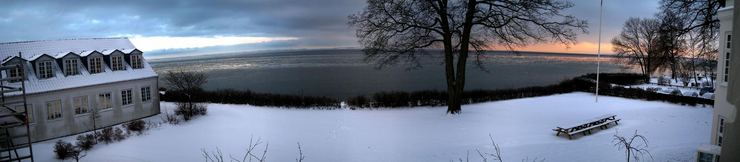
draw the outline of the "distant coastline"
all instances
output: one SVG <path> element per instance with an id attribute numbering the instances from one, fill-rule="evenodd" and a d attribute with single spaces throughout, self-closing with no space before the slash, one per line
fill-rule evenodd
<path id="1" fill-rule="evenodd" d="M 199 53 L 188 56 L 188 52 L 183 52 L 184 56 L 173 56 L 170 54 L 167 56 L 160 56 L 148 58 L 149 62 L 161 62 L 182 61 L 186 61 L 204 59 L 213 59 L 226 58 L 245 55 L 246 56 L 289 55 L 301 54 L 305 55 L 309 52 L 322 51 L 360 51 L 363 49 L 357 48 L 319 48 L 315 49 L 283 49 L 267 50 L 245 51 L 222 52 L 210 53 Z M 585 53 L 572 53 L 550 52 L 528 51 L 519 51 L 497 50 L 489 50 L 484 52 L 487 54 L 519 54 L 530 55 L 565 56 L 597 57 L 596 53 L 591 54 Z M 607 57 L 612 58 L 618 56 L 615 54 L 602 54 L 601 57 Z M 435 49 L 430 49 L 429 52 L 440 51 Z"/>

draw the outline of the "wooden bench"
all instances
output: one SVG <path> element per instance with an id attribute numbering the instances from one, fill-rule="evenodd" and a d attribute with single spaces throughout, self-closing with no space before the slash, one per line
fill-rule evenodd
<path id="1" fill-rule="evenodd" d="M 567 135 L 569 139 L 572 139 L 572 136 L 577 135 L 575 134 L 581 133 L 584 135 L 591 134 L 591 130 L 597 128 L 604 129 L 608 128 L 608 125 L 612 123 L 618 125 L 618 122 L 622 119 L 616 119 L 616 115 L 605 115 L 603 116 L 602 116 L 581 122 L 582 124 L 570 127 L 564 128 L 560 127 L 556 127 L 553 131 L 557 131 L 556 136 L 559 136 L 561 133 Z"/>

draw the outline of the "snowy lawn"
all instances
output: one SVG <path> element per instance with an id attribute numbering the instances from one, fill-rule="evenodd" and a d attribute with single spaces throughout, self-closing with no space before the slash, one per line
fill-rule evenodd
<path id="1" fill-rule="evenodd" d="M 130 137 L 123 141 L 110 144 L 97 144 L 82 161 L 205 161 L 201 154 L 201 149 L 212 151 L 219 147 L 228 162 L 228 156 L 242 157 L 251 136 L 270 143 L 266 161 L 276 162 L 295 161 L 298 153 L 296 143 L 300 141 L 307 161 L 319 162 L 340 161 L 448 161 L 464 158 L 469 150 L 471 161 L 480 161 L 475 149 L 490 153 L 492 149 L 489 139 L 489 133 L 501 147 L 504 161 L 520 161 L 526 158 L 544 158 L 548 161 L 625 161 L 624 152 L 615 147 L 612 140 L 615 133 L 626 136 L 632 135 L 635 130 L 649 139 L 649 150 L 657 161 L 693 161 L 696 148 L 701 144 L 709 142 L 712 108 L 693 107 L 657 102 L 651 102 L 611 97 L 600 97 L 600 102 L 595 104 L 593 94 L 583 93 L 572 93 L 559 95 L 465 105 L 461 115 L 445 115 L 445 107 L 420 108 L 387 110 L 305 110 L 266 108 L 242 105 L 209 104 L 208 115 L 180 125 L 167 125 L 147 131 L 145 135 Z M 564 137 L 557 137 L 552 129 L 558 126 L 568 126 L 605 114 L 615 114 L 622 119 L 619 125 L 571 140 Z M 55 139 L 33 145 L 37 161 L 54 161 L 52 150 Z M 174 106 L 170 103 L 162 103 L 162 109 L 170 111 Z M 161 116 L 154 116 L 147 120 L 159 121 Z M 71 141 L 74 137 L 62 138 Z"/>

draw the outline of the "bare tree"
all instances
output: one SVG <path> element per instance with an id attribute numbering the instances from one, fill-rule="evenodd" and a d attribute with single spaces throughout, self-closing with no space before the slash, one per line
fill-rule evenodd
<path id="1" fill-rule="evenodd" d="M 697 61 L 709 61 L 709 63 L 704 65 L 711 65 L 711 60 L 701 60 L 695 58 L 704 57 L 712 58 L 712 55 L 717 55 L 717 50 L 718 46 L 715 42 L 718 37 L 719 25 L 717 14 L 724 1 L 710 0 L 661 0 L 661 10 L 657 16 L 661 21 L 661 35 L 664 35 L 662 46 L 673 78 L 677 80 L 676 75 L 681 72 L 685 73 L 689 72 L 693 74 L 696 82 L 696 70 Z M 694 59 L 690 60 L 693 65 L 687 67 L 684 59 Z"/>
<path id="2" fill-rule="evenodd" d="M 628 63 L 638 65 L 640 66 L 642 74 L 646 75 L 650 75 L 660 67 L 664 64 L 663 63 L 659 43 L 659 32 L 660 24 L 658 20 L 654 19 L 629 18 L 626 22 L 620 34 L 616 37 L 612 39 L 611 43 L 613 44 L 614 52 L 621 58 L 625 59 Z"/>
<path id="3" fill-rule="evenodd" d="M 639 161 L 641 157 L 649 156 L 651 160 L 653 157 L 647 149 L 648 145 L 648 140 L 644 136 L 637 134 L 636 130 L 635 133 L 632 137 L 627 138 L 618 135 L 618 133 L 614 135 L 613 141 L 615 146 L 620 150 L 624 149 L 627 158 L 627 162 L 630 162 L 630 159 L 634 159 L 635 161 Z"/>
<path id="4" fill-rule="evenodd" d="M 466 67 L 471 49 L 475 51 L 476 63 L 481 67 L 480 55 L 485 50 L 500 46 L 510 49 L 514 47 L 550 40 L 568 45 L 575 43 L 577 31 L 586 32 L 587 23 L 572 16 L 561 13 L 562 10 L 572 7 L 573 3 L 565 1 L 551 0 L 525 1 L 491 0 L 367 0 L 368 6 L 361 12 L 349 16 L 349 24 L 357 28 L 356 33 L 368 61 L 375 62 L 379 68 L 396 63 L 402 60 L 419 65 L 417 57 L 429 54 L 426 49 L 443 49 L 448 98 L 448 113 L 455 114 L 460 112 L 461 96 L 465 86 Z"/>
<path id="5" fill-rule="evenodd" d="M 703 42 L 711 42 L 716 41 L 717 34 L 719 30 L 719 20 L 717 16 L 719 9 L 724 1 L 712 0 L 661 0 L 661 13 L 669 12 L 674 14 L 685 22 L 686 25 L 676 29 L 682 33 L 687 33 L 692 32 L 699 33 L 697 39 L 699 39 Z"/>
<path id="6" fill-rule="evenodd" d="M 188 98 L 187 102 L 182 102 L 177 104 L 176 114 L 183 116 L 186 121 L 191 119 L 192 117 L 200 115 L 204 115 L 207 111 L 207 106 L 203 104 L 197 104 L 193 103 L 193 95 L 203 90 L 202 89 L 202 85 L 207 83 L 207 77 L 204 73 L 200 72 L 172 71 L 168 71 L 164 78 L 165 81 L 172 91 L 179 92 L 183 94 Z"/>
<path id="7" fill-rule="evenodd" d="M 185 93 L 189 93 L 202 90 L 202 85 L 207 83 L 207 78 L 205 74 L 201 72 L 197 72 L 175 71 L 168 71 L 165 75 L 164 79 L 171 90 L 176 91 L 180 91 Z"/>
<path id="8" fill-rule="evenodd" d="M 700 77 L 699 72 L 703 70 L 704 76 L 708 76 L 711 74 L 707 72 L 707 70 L 701 68 L 707 68 L 712 70 L 715 69 L 711 67 L 711 62 L 716 62 L 718 52 L 716 48 L 716 41 L 709 42 L 705 42 L 701 39 L 698 39 L 699 33 L 694 32 L 690 32 L 685 36 L 687 37 L 686 48 L 684 57 L 689 60 L 684 62 L 684 68 L 688 71 L 690 76 L 694 80 L 695 84 L 700 82 L 699 77 Z M 716 65 L 713 66 L 716 68 Z"/>

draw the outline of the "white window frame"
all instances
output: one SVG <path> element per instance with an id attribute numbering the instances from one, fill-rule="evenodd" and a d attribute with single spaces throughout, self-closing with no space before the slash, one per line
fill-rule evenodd
<path id="1" fill-rule="evenodd" d="M 100 110 L 104 110 L 111 109 L 113 106 L 112 100 L 112 96 L 111 92 L 106 92 L 98 94 L 98 103 L 99 101 L 98 109 Z"/>
<path id="2" fill-rule="evenodd" d="M 62 117 L 62 105 L 61 100 L 51 100 L 53 101 L 48 101 L 46 102 L 47 114 L 47 120 L 54 120 L 61 119 Z"/>
<path id="3" fill-rule="evenodd" d="M 80 73 L 78 65 L 78 60 L 76 59 L 64 59 L 63 63 L 64 67 L 64 72 L 65 76 L 75 75 L 79 75 Z"/>
<path id="4" fill-rule="evenodd" d="M 111 56 L 111 70 L 116 71 L 121 70 L 125 70 L 124 61 L 123 56 Z"/>
<path id="5" fill-rule="evenodd" d="M 142 87 L 141 90 L 141 100 L 142 102 L 151 101 L 151 88 L 148 86 L 144 87 Z"/>
<path id="6" fill-rule="evenodd" d="M 130 54 L 130 59 L 132 68 L 135 69 L 139 69 L 143 68 L 142 58 L 141 55 L 136 54 L 132 54 L 131 56 Z"/>
<path id="7" fill-rule="evenodd" d="M 126 89 L 121 91 L 121 104 L 124 106 L 133 104 L 133 93 L 132 89 Z"/>
<path id="8" fill-rule="evenodd" d="M 7 73 L 8 73 L 8 77 L 22 77 L 23 75 L 23 71 L 22 73 L 21 67 L 16 67 L 9 69 Z M 20 79 L 13 79 L 15 80 L 10 80 L 10 82 L 17 82 L 22 80 Z M 12 65 L 10 66 L 14 66 L 16 65 Z"/>
<path id="9" fill-rule="evenodd" d="M 29 123 L 33 123 L 34 121 L 33 106 L 31 104 L 27 104 L 28 108 L 27 111 L 28 109 L 27 115 L 28 113 L 28 121 Z M 14 106 L 14 109 L 19 112 L 23 111 L 24 105 L 20 104 L 22 105 L 18 105 Z"/>
<path id="10" fill-rule="evenodd" d="M 89 69 L 89 73 L 91 74 L 102 73 L 103 71 L 103 58 L 101 57 L 90 57 L 88 61 L 89 61 L 88 65 Z"/>
<path id="11" fill-rule="evenodd" d="M 76 115 L 86 114 L 90 112 L 89 105 L 88 96 L 78 96 L 73 98 L 73 107 Z"/>
<path id="12" fill-rule="evenodd" d="M 53 61 L 41 61 L 37 63 L 37 68 L 40 80 L 41 79 L 45 79 L 54 77 L 53 68 Z"/>
<path id="13" fill-rule="evenodd" d="M 729 72 L 731 66 L 731 62 L 730 58 L 732 53 L 731 48 L 732 37 L 731 32 L 727 32 L 726 36 L 726 50 L 724 59 L 725 63 L 724 70 L 724 77 L 723 81 L 726 83 L 728 82 L 730 73 Z"/>

